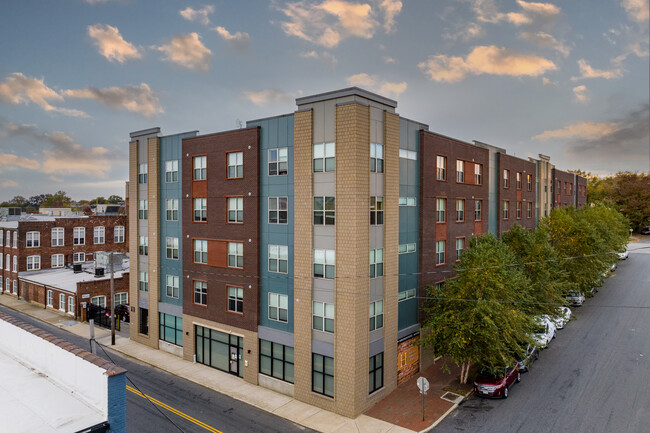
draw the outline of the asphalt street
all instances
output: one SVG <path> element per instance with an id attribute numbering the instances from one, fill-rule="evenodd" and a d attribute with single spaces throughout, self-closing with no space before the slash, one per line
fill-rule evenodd
<path id="1" fill-rule="evenodd" d="M 558 330 L 556 339 L 541 353 L 540 358 L 532 367 L 530 372 L 522 374 L 522 382 L 512 387 L 508 400 L 485 400 L 474 395 L 434 429 L 434 433 L 455 432 L 533 432 L 645 433 L 650 431 L 650 238 L 646 237 L 641 242 L 629 244 L 629 260 L 619 262 L 617 270 L 605 282 L 598 292 L 581 307 L 572 308 L 575 318 L 563 330 Z"/>
<path id="2" fill-rule="evenodd" d="M 214 432 L 228 433 L 251 432 L 311 432 L 312 430 L 303 427 L 252 406 L 191 382 L 109 351 L 110 359 L 116 364 L 128 370 L 127 389 L 139 390 L 143 393 L 159 401 L 173 410 L 164 409 L 159 405 L 154 405 L 135 392 L 127 391 L 127 433 L 151 433 L 174 432 L 197 433 Z M 0 311 L 20 319 L 89 351 L 89 341 L 66 331 L 0 305 Z M 102 350 L 98 349 L 98 355 L 106 357 Z"/>

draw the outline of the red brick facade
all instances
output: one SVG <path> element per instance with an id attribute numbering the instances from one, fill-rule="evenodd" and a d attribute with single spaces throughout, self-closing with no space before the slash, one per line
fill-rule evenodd
<path id="1" fill-rule="evenodd" d="M 498 152 L 497 157 L 498 170 L 497 201 L 498 216 L 497 231 L 499 237 L 513 226 L 518 224 L 532 231 L 535 227 L 536 197 L 536 167 L 535 163 Z"/>
<path id="2" fill-rule="evenodd" d="M 576 195 L 574 181 L 575 174 L 556 169 L 553 169 L 553 186 L 552 190 L 553 194 L 553 207 L 559 207 L 574 206 Z"/>
<path id="3" fill-rule="evenodd" d="M 581 176 L 576 175 L 576 199 L 577 207 L 584 207 L 587 203 L 587 187 L 588 179 Z"/>

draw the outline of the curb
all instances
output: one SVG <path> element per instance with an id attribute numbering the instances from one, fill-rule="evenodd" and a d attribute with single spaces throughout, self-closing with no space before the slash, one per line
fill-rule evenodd
<path id="1" fill-rule="evenodd" d="M 456 403 L 450 408 L 440 417 L 428 427 L 417 433 L 425 433 L 429 432 L 435 428 L 439 424 L 452 412 L 460 405 L 462 404 L 473 394 L 474 390 L 473 389 L 467 393 L 459 403 Z"/>

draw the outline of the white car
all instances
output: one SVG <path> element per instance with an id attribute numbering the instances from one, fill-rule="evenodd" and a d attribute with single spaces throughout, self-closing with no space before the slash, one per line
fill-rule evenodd
<path id="1" fill-rule="evenodd" d="M 547 347 L 550 342 L 556 335 L 556 328 L 552 321 L 546 316 L 536 317 L 537 326 L 538 325 L 536 330 L 532 337 L 537 343 L 538 347 L 542 349 Z"/>
<path id="2" fill-rule="evenodd" d="M 571 317 L 572 311 L 567 307 L 561 307 L 556 310 L 557 311 L 557 315 L 553 317 L 545 316 L 551 320 L 558 330 L 563 328 L 569 321 Z"/>
<path id="3" fill-rule="evenodd" d="M 571 292 L 565 297 L 568 302 L 570 302 L 571 306 L 582 306 L 585 301 L 585 297 L 579 292 Z"/>
<path id="4" fill-rule="evenodd" d="M 625 260 L 629 257 L 629 253 L 626 247 L 622 252 L 618 252 L 617 254 L 619 259 L 621 260 Z"/>

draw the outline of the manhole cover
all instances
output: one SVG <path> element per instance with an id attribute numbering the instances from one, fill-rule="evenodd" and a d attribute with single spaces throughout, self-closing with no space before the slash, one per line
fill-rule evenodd
<path id="1" fill-rule="evenodd" d="M 463 396 L 457 394 L 452 392 L 446 392 L 441 398 L 447 401 L 454 403 L 459 403 L 463 398 Z"/>
<path id="2" fill-rule="evenodd" d="M 70 320 L 62 323 L 63 326 L 72 326 L 78 323 L 78 322 L 74 320 Z"/>

